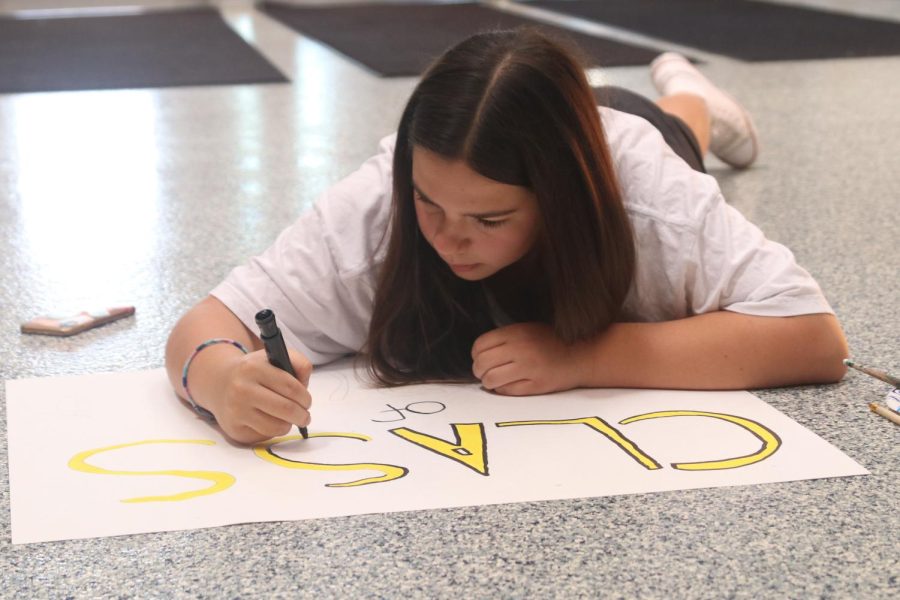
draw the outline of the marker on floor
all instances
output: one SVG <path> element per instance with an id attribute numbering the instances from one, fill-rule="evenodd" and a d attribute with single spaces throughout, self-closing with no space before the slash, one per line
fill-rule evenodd
<path id="1" fill-rule="evenodd" d="M 843 364 L 892 385 L 896 388 L 900 388 L 900 378 L 892 375 L 881 369 L 866 366 L 858 364 L 848 358 L 843 360 Z"/>

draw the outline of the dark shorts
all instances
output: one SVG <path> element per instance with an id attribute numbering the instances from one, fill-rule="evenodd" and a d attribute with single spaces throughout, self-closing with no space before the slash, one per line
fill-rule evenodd
<path id="1" fill-rule="evenodd" d="M 655 103 L 640 95 L 622 88 L 611 86 L 604 86 L 594 89 L 595 96 L 599 105 L 611 108 L 644 118 L 660 131 L 668 145 L 695 170 L 705 173 L 702 154 L 698 143 L 694 135 L 686 124 L 680 119 L 661 110 Z"/>

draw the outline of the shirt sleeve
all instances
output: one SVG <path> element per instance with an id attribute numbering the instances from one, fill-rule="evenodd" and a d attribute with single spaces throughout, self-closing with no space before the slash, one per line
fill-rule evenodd
<path id="1" fill-rule="evenodd" d="M 708 210 L 700 223 L 687 261 L 686 290 L 690 312 L 697 314 L 718 310 L 726 310 L 750 315 L 779 317 L 819 313 L 834 313 L 819 286 L 808 272 L 798 265 L 793 254 L 787 247 L 766 238 L 760 229 L 750 222 L 719 195 L 708 206 Z"/>
<path id="2" fill-rule="evenodd" d="M 328 190 L 296 222 L 281 233 L 271 247 L 231 271 L 224 281 L 209 293 L 221 301 L 252 331 L 256 332 L 255 315 L 263 307 L 274 311 L 287 345 L 303 353 L 315 364 L 323 364 L 360 350 L 367 338 L 374 296 L 376 269 L 383 255 L 383 244 L 389 220 L 392 189 L 391 169 L 395 136 L 389 136 L 380 142 L 378 154 L 367 161 L 356 171 Z"/>

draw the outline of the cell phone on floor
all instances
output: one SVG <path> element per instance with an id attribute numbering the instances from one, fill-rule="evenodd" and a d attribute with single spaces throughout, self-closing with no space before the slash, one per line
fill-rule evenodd
<path id="1" fill-rule="evenodd" d="M 34 318 L 21 325 L 21 333 L 59 336 L 71 336 L 92 328 L 100 326 L 115 320 L 129 316 L 135 313 L 135 306 L 121 306 L 110 308 L 85 311 L 68 315 L 47 315 Z"/>

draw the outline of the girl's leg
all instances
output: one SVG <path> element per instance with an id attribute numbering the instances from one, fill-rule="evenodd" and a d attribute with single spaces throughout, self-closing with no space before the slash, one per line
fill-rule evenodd
<path id="1" fill-rule="evenodd" d="M 655 102 L 663 111 L 682 120 L 692 132 L 700 148 L 701 154 L 705 155 L 709 149 L 711 120 L 706 101 L 698 95 L 687 93 L 678 93 L 658 98 Z"/>

